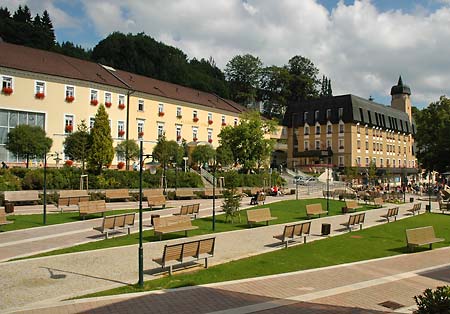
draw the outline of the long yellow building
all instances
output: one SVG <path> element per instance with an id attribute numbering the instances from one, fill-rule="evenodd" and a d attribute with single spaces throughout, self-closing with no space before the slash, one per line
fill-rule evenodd
<path id="1" fill-rule="evenodd" d="M 5 149 L 5 144 L 9 130 L 20 124 L 40 125 L 53 140 L 52 152 L 58 152 L 63 159 L 68 159 L 64 155 L 63 142 L 68 134 L 75 131 L 81 121 L 85 120 L 88 126 L 92 126 L 94 117 L 100 104 L 104 104 L 109 115 L 111 132 L 115 145 L 125 139 L 143 140 L 145 153 L 151 152 L 159 136 L 164 134 L 168 140 L 175 140 L 180 143 L 184 140 L 188 142 L 208 142 L 216 147 L 218 143 L 218 135 L 223 126 L 237 124 L 240 114 L 245 110 L 243 106 L 213 94 L 119 70 L 103 65 L 74 58 L 51 52 L 0 42 L 0 78 L 2 82 L 2 89 L 0 97 L 0 160 L 13 164 L 22 164 L 23 160 Z M 112 164 L 119 161 L 116 156 Z"/>

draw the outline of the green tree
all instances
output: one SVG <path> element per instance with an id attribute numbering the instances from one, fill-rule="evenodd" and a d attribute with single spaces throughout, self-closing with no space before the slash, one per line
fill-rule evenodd
<path id="1" fill-rule="evenodd" d="M 249 54 L 244 55 L 238 55 L 232 58 L 227 64 L 225 70 L 226 77 L 230 85 L 231 97 L 236 102 L 246 105 L 250 104 L 256 101 L 257 94 L 262 68 L 262 63 L 260 59 Z"/>
<path id="2" fill-rule="evenodd" d="M 319 92 L 317 88 L 320 82 L 317 77 L 319 70 L 315 66 L 313 62 L 307 58 L 300 56 L 295 56 L 289 60 L 289 64 L 287 66 L 290 75 L 289 90 L 288 104 L 297 104 L 301 102 L 310 99 L 319 97 Z M 330 86 L 330 93 L 331 91 L 331 84 Z"/>
<path id="3" fill-rule="evenodd" d="M 270 66 L 272 67 L 267 67 L 262 71 L 260 97 L 264 104 L 264 113 L 267 117 L 281 120 L 286 110 L 288 97 L 290 93 L 289 84 L 291 76 L 286 67 Z"/>
<path id="4" fill-rule="evenodd" d="M 65 155 L 69 156 L 69 158 L 75 161 L 81 162 L 83 172 L 85 168 L 85 163 L 88 157 L 90 149 L 90 137 L 89 130 L 84 120 L 82 120 L 78 127 L 76 132 L 69 134 L 66 138 L 64 142 L 64 151 Z"/>
<path id="5" fill-rule="evenodd" d="M 138 145 L 135 140 L 131 139 L 129 140 L 124 140 L 116 146 L 115 150 L 118 157 L 120 157 L 123 159 L 127 159 L 133 161 L 138 159 L 139 157 L 140 150 Z"/>
<path id="6" fill-rule="evenodd" d="M 111 128 L 110 130 L 108 115 L 103 105 L 100 105 L 95 117 L 94 121 L 94 125 L 91 130 L 90 143 L 89 155 L 87 160 L 89 169 L 98 174 L 101 173 L 103 166 L 108 165 L 113 161 L 114 155 L 113 140 L 111 134 Z"/>
<path id="7" fill-rule="evenodd" d="M 232 151 L 228 146 L 224 145 L 220 145 L 216 150 L 216 158 L 217 162 L 220 166 L 225 167 L 232 165 L 234 160 Z"/>
<path id="8" fill-rule="evenodd" d="M 274 144 L 272 140 L 264 138 L 264 135 L 274 131 L 277 122 L 270 120 L 263 120 L 258 112 L 252 111 L 243 114 L 238 125 L 234 127 L 230 126 L 227 126 L 222 129 L 219 135 L 221 145 L 225 146 L 230 148 L 233 156 L 233 160 L 235 164 L 240 164 L 247 171 L 258 168 L 268 161 Z"/>
<path id="9" fill-rule="evenodd" d="M 436 102 L 432 103 L 427 107 L 419 111 L 414 109 L 414 118 L 417 128 L 416 136 L 415 136 L 417 148 L 417 157 L 419 161 L 426 169 L 433 170 L 440 172 L 445 172 L 450 170 L 450 163 L 449 159 L 443 156 L 450 156 L 450 99 L 443 96 Z"/>
<path id="10" fill-rule="evenodd" d="M 6 149 L 22 158 L 26 159 L 27 168 L 29 167 L 29 159 L 37 156 L 42 157 L 47 153 L 48 153 L 52 145 L 52 139 L 48 138 L 45 132 L 42 128 L 37 126 L 24 125 L 20 125 L 10 130 L 6 143 Z"/>
<path id="11" fill-rule="evenodd" d="M 161 136 L 158 141 L 153 150 L 153 155 L 164 167 L 171 162 L 176 162 L 180 165 L 183 155 L 184 157 L 184 152 L 183 147 L 179 146 L 177 142 L 172 140 L 167 142 L 165 136 Z"/>
<path id="12" fill-rule="evenodd" d="M 212 160 L 213 160 L 216 154 L 215 150 L 213 149 L 211 145 L 197 145 L 192 152 L 191 156 L 192 160 L 194 163 L 203 164 L 207 163 Z"/>

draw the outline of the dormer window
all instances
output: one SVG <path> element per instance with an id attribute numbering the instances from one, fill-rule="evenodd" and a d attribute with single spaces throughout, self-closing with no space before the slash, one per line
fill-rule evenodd
<path id="1" fill-rule="evenodd" d="M 307 125 L 305 125 L 304 130 L 304 135 L 309 135 L 309 126 Z"/>

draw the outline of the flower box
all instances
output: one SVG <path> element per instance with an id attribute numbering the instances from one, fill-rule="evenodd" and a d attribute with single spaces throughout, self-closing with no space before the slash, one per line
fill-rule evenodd
<path id="1" fill-rule="evenodd" d="M 98 100 L 96 99 L 92 99 L 90 102 L 91 105 L 96 106 L 98 105 Z"/>
<path id="2" fill-rule="evenodd" d="M 125 104 L 124 103 L 120 103 L 118 106 L 119 109 L 121 110 L 125 109 Z"/>
<path id="3" fill-rule="evenodd" d="M 162 117 L 164 116 L 164 112 L 160 111 L 159 113 L 158 111 L 158 116 L 161 117 Z"/>
<path id="4" fill-rule="evenodd" d="M 121 161 L 121 162 L 118 163 L 117 166 L 118 169 L 124 169 L 125 165 L 125 163 Z"/>
<path id="5" fill-rule="evenodd" d="M 339 146 L 339 149 L 344 149 L 344 146 Z"/>
<path id="6" fill-rule="evenodd" d="M 198 122 L 199 120 L 199 118 L 198 117 L 194 117 L 193 120 L 193 122 Z"/>
<path id="7" fill-rule="evenodd" d="M 144 132 L 139 132 L 138 135 L 139 137 L 143 137 L 144 136 Z"/>
<path id="8" fill-rule="evenodd" d="M 220 125 L 225 126 L 227 125 L 226 122 L 221 122 L 223 123 Z"/>
<path id="9" fill-rule="evenodd" d="M 73 97 L 75 96 L 66 96 L 65 100 L 67 101 L 65 102 L 72 103 L 73 102 L 75 98 Z"/>
<path id="10" fill-rule="evenodd" d="M 108 108 L 110 108 L 112 105 L 112 103 L 110 102 L 105 102 L 105 106 Z"/>
<path id="11" fill-rule="evenodd" d="M 35 94 L 35 98 L 40 99 L 44 99 L 45 98 L 45 94 L 40 92 Z"/>
<path id="12" fill-rule="evenodd" d="M 182 115 L 177 115 L 176 118 L 178 119 L 182 119 Z"/>
<path id="13" fill-rule="evenodd" d="M 125 133 L 125 131 L 123 130 L 119 130 L 118 132 L 118 136 L 121 137 L 123 137 Z"/>
<path id="14" fill-rule="evenodd" d="M 74 162 L 71 160 L 66 160 L 65 163 L 66 166 L 71 167 L 72 166 Z"/>
<path id="15" fill-rule="evenodd" d="M 214 141 L 212 139 L 208 139 L 208 141 L 210 144 Z"/>
<path id="16" fill-rule="evenodd" d="M 181 140 L 182 137 L 180 136 L 175 137 L 177 138 L 177 141 Z"/>
<path id="17" fill-rule="evenodd" d="M 3 87 L 2 89 L 2 93 L 6 95 L 11 95 L 13 93 L 13 89 L 10 87 Z"/>
<path id="18" fill-rule="evenodd" d="M 193 139 L 194 143 L 195 142 L 198 140 L 195 136 Z"/>
<path id="19" fill-rule="evenodd" d="M 210 125 L 213 124 L 213 120 L 208 120 L 208 124 Z"/>
<path id="20" fill-rule="evenodd" d="M 65 130 L 67 133 L 71 133 L 73 130 L 73 125 L 67 125 L 65 126 Z"/>

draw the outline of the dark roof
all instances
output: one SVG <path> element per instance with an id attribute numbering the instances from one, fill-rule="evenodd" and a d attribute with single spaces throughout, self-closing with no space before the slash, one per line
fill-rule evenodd
<path id="1" fill-rule="evenodd" d="M 120 70 L 108 69 L 108 68 L 96 63 L 75 58 L 52 52 L 2 42 L 0 45 L 0 66 L 15 69 L 73 79 L 102 84 L 168 98 L 200 105 L 230 112 L 239 113 L 246 111 L 246 108 L 230 100 L 222 98 L 214 94 L 200 91 L 190 88 L 158 80 L 143 76 Z"/>
<path id="2" fill-rule="evenodd" d="M 399 76 L 398 84 L 393 86 L 392 86 L 390 94 L 393 95 L 402 94 L 406 94 L 411 95 L 411 91 L 409 86 L 403 84 L 402 78 L 403 77 Z"/>
<path id="3" fill-rule="evenodd" d="M 296 126 L 302 126 L 306 123 L 313 125 L 317 122 L 322 125 L 326 124 L 329 121 L 334 124 L 341 120 L 345 123 L 359 123 L 363 125 L 373 126 L 395 131 L 407 133 L 415 133 L 415 126 L 411 123 L 407 113 L 357 96 L 348 94 L 349 95 L 343 95 L 312 100 L 291 106 L 289 106 L 284 117 L 283 124 L 289 127 Z M 342 108 L 342 115 L 340 115 L 339 108 Z M 318 111 L 318 116 L 316 120 L 316 111 Z M 308 113 L 305 120 L 305 112 Z M 327 112 L 331 113 L 327 118 Z"/>

